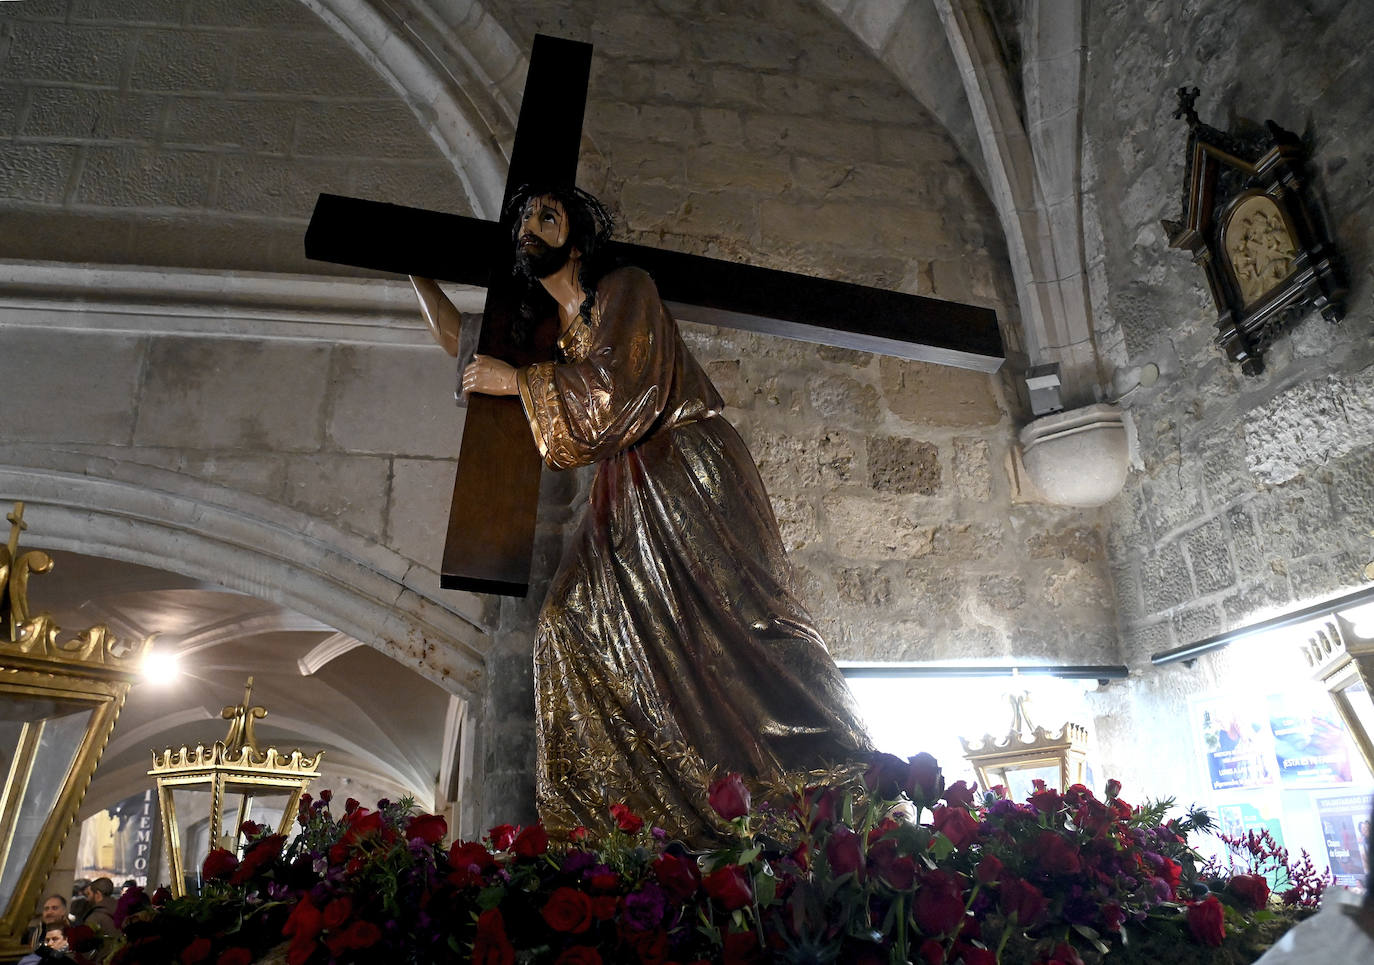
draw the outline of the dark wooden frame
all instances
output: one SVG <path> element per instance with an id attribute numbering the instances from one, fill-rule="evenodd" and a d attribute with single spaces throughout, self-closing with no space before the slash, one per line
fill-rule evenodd
<path id="1" fill-rule="evenodd" d="M 1315 307 L 1332 324 L 1343 319 L 1346 288 L 1338 255 L 1325 230 L 1324 218 L 1305 174 L 1307 152 L 1299 137 L 1268 120 L 1264 132 L 1230 134 L 1201 123 L 1193 108 L 1198 88 L 1181 88 L 1176 116 L 1189 124 L 1183 219 L 1163 222 L 1171 247 L 1189 250 L 1205 273 L 1218 312 L 1216 341 L 1247 376 L 1263 372 L 1263 354 L 1279 335 Z M 1243 284 L 1225 242 L 1232 221 L 1252 198 L 1277 210 L 1294 254 L 1286 276 L 1269 284 L 1257 297 L 1245 298 Z"/>

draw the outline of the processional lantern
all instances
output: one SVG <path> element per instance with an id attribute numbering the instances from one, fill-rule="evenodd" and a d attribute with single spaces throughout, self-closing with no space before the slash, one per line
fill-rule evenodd
<path id="1" fill-rule="evenodd" d="M 287 833 L 297 812 L 301 796 L 317 776 L 324 751 L 309 756 L 296 749 L 285 755 L 270 745 L 264 752 L 257 744 L 253 722 L 267 716 L 265 707 L 252 705 L 252 677 L 248 678 L 242 703 L 225 707 L 220 715 L 230 722 L 227 736 L 211 745 L 152 752 L 153 766 L 149 773 L 156 781 L 171 888 L 175 897 L 199 890 L 198 872 L 205 856 L 215 847 L 237 853 L 244 821 L 275 827 L 277 833 Z"/>
<path id="2" fill-rule="evenodd" d="M 1028 694 L 1009 695 L 1013 717 L 1010 731 L 1005 738 L 995 738 L 989 733 L 974 742 L 961 737 L 966 759 L 974 766 L 980 786 L 988 788 L 1000 785 L 1006 787 L 1011 800 L 1024 800 L 1030 793 L 1035 779 L 1063 790 L 1076 783 L 1086 783 L 1088 732 L 1083 726 L 1067 721 L 1059 731 L 1052 733 L 1032 724 L 1025 710 Z"/>
<path id="3" fill-rule="evenodd" d="M 7 519 L 10 524 L 8 543 L 0 546 L 0 725 L 0 927 L 0 961 L 13 960 L 30 951 L 21 939 L 56 862 L 102 753 L 152 638 L 128 644 L 115 640 L 106 626 L 94 626 L 66 639 L 50 614 L 31 616 L 27 594 L 29 576 L 51 571 L 54 560 L 41 550 L 20 551 L 24 504 L 17 501 Z"/>
<path id="4" fill-rule="evenodd" d="M 1339 613 L 1334 613 L 1323 619 L 1302 644 L 1302 649 L 1315 678 L 1328 693 L 1369 769 L 1374 772 L 1374 689 L 1370 686 L 1374 678 L 1374 638 L 1361 636 L 1350 619 Z"/>

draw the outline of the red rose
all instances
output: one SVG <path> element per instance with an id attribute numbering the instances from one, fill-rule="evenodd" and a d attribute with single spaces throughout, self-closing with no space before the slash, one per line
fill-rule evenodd
<path id="1" fill-rule="evenodd" d="M 1000 896 L 999 905 L 1004 914 L 1015 919 L 1018 925 L 1024 928 L 1033 927 L 1047 910 L 1048 901 L 1043 893 L 1031 883 L 1019 878 L 1004 878 L 1000 886 Z"/>
<path id="2" fill-rule="evenodd" d="M 217 960 L 216 965 L 250 965 L 254 960 L 254 956 L 250 949 L 242 946 L 235 946 L 227 949 L 221 953 Z"/>
<path id="3" fill-rule="evenodd" d="M 1039 812 L 1049 814 L 1057 813 L 1063 807 L 1063 799 L 1056 789 L 1044 787 L 1040 787 L 1031 794 L 1030 802 Z"/>
<path id="4" fill-rule="evenodd" d="M 200 937 L 195 939 L 181 951 L 179 958 L 183 965 L 196 965 L 209 957 L 212 947 L 209 938 Z"/>
<path id="5" fill-rule="evenodd" d="M 901 891 L 910 890 L 914 884 L 916 868 L 913 860 L 909 856 L 898 855 L 896 842 L 891 839 L 882 839 L 873 844 L 869 849 L 868 860 L 870 870 L 881 880 L 895 890 Z"/>
<path id="6" fill-rule="evenodd" d="M 926 939 L 917 950 L 918 961 L 923 965 L 945 965 L 945 954 L 943 946 L 934 939 Z"/>
<path id="7" fill-rule="evenodd" d="M 569 841 L 573 843 L 580 843 L 586 840 L 589 835 L 588 829 L 584 826 L 579 825 L 571 830 L 568 834 Z"/>
<path id="8" fill-rule="evenodd" d="M 794 812 L 805 828 L 813 829 L 836 820 L 839 810 L 842 793 L 840 789 L 817 785 L 806 787 L 793 807 Z"/>
<path id="9" fill-rule="evenodd" d="M 407 841 L 419 839 L 428 845 L 438 844 L 447 834 L 447 824 L 444 816 L 428 814 L 420 814 L 410 818 L 406 825 L 405 834 Z"/>
<path id="10" fill-rule="evenodd" d="M 1119 795 L 1122 788 L 1121 782 L 1115 779 L 1110 779 L 1106 782 L 1105 791 L 1105 795 L 1108 800 L 1113 799 Z"/>
<path id="11" fill-rule="evenodd" d="M 517 835 L 511 846 L 512 850 L 517 856 L 529 858 L 537 857 L 547 853 L 549 838 L 541 822 L 524 829 Z"/>
<path id="12" fill-rule="evenodd" d="M 587 879 L 589 887 L 594 891 L 607 892 L 616 890 L 620 887 L 621 881 L 619 874 L 612 870 L 608 869 L 591 874 Z"/>
<path id="13" fill-rule="evenodd" d="M 758 940 L 752 932 L 742 931 L 726 935 L 723 941 L 723 965 L 747 965 L 759 961 L 759 945 Z"/>
<path id="14" fill-rule="evenodd" d="M 965 781 L 961 780 L 946 788 L 942 799 L 952 807 L 972 808 L 974 804 L 975 793 L 977 787 L 976 783 L 970 787 Z"/>
<path id="15" fill-rule="evenodd" d="M 574 888 L 563 886 L 554 891 L 542 910 L 542 916 L 549 926 L 557 932 L 579 934 L 587 931 L 592 923 L 593 916 L 591 900 L 588 895 Z"/>
<path id="16" fill-rule="evenodd" d="M 250 845 L 237 869 L 230 874 L 229 884 L 241 884 L 248 881 L 263 868 L 279 858 L 286 840 L 285 835 L 273 834 L 262 838 Z"/>
<path id="17" fill-rule="evenodd" d="M 936 806 L 933 812 L 933 825 L 936 830 L 946 835 L 958 850 L 965 848 L 977 838 L 980 825 L 977 820 L 963 807 Z"/>
<path id="18" fill-rule="evenodd" d="M 655 859 L 651 867 L 655 877 L 673 902 L 682 903 L 695 894 L 700 884 L 700 873 L 695 862 L 676 854 L 664 853 Z"/>
<path id="19" fill-rule="evenodd" d="M 900 826 L 897 821 L 890 817 L 886 817 L 867 832 L 867 840 L 870 845 L 880 839 L 888 832 L 896 829 Z"/>
<path id="20" fill-rule="evenodd" d="M 922 752 L 909 759 L 906 779 L 903 788 L 911 801 L 920 807 L 932 807 L 941 796 L 944 786 L 944 780 L 938 763 L 932 755 Z"/>
<path id="21" fill-rule="evenodd" d="M 489 829 L 488 834 L 492 849 L 496 851 L 505 851 L 509 849 L 518 833 L 519 829 L 511 824 L 503 824 Z"/>
<path id="22" fill-rule="evenodd" d="M 555 965 L 602 965 L 602 957 L 596 949 L 585 946 L 573 946 L 564 950 L 555 961 Z"/>
<path id="23" fill-rule="evenodd" d="M 1095 800 L 1090 790 L 1080 783 L 1074 783 L 1064 792 L 1063 799 L 1067 806 L 1074 809 Z"/>
<path id="24" fill-rule="evenodd" d="M 747 815 L 751 807 L 751 794 L 745 786 L 740 775 L 736 773 L 730 773 L 711 784 L 708 793 L 708 803 L 724 819 L 731 820 Z"/>
<path id="25" fill-rule="evenodd" d="M 478 875 L 495 867 L 496 863 L 492 854 L 482 844 L 475 842 L 462 842 L 456 841 L 451 845 L 448 855 L 450 865 L 455 869 L 461 871 L 474 870 Z"/>
<path id="26" fill-rule="evenodd" d="M 954 961 L 966 965 L 997 965 L 996 955 L 991 950 L 959 942 L 954 947 Z"/>
<path id="27" fill-rule="evenodd" d="M 1230 890 L 1252 909 L 1258 910 L 1263 908 L 1267 905 L 1270 894 L 1270 889 L 1267 881 L 1263 876 L 1255 874 L 1245 874 L 1232 877 L 1229 884 Z"/>
<path id="28" fill-rule="evenodd" d="M 478 917 L 472 959 L 473 965 L 514 965 L 515 951 L 506 934 L 503 917 L 498 907 L 486 910 Z"/>
<path id="29" fill-rule="evenodd" d="M 1181 864 L 1168 857 L 1163 857 L 1163 865 L 1160 874 L 1168 883 L 1172 894 L 1176 895 L 1181 881 L 1182 868 Z"/>
<path id="30" fill-rule="evenodd" d="M 738 865 L 727 865 L 706 876 L 703 880 L 703 888 L 710 897 L 720 902 L 728 912 L 749 904 L 754 898 L 746 870 Z"/>
<path id="31" fill-rule="evenodd" d="M 289 938 L 298 939 L 311 944 L 323 927 L 322 914 L 313 904 L 310 898 L 307 894 L 297 904 L 283 925 L 282 934 Z"/>
<path id="32" fill-rule="evenodd" d="M 382 938 L 382 933 L 379 927 L 372 922 L 363 919 L 353 921 L 343 934 L 344 943 L 346 948 L 357 950 L 368 948 L 376 944 Z"/>
<path id="33" fill-rule="evenodd" d="M 1209 894 L 1205 900 L 1198 902 L 1189 902 L 1187 909 L 1187 923 L 1192 934 L 1197 941 L 1213 947 L 1221 946 L 1225 936 L 1224 909 L 1216 896 Z"/>
<path id="34" fill-rule="evenodd" d="M 1032 845 L 1031 850 L 1040 869 L 1052 874 L 1075 874 L 1081 869 L 1081 861 L 1076 847 L 1054 831 L 1044 830 L 1037 836 Z"/>
<path id="35" fill-rule="evenodd" d="M 591 898 L 592 916 L 599 921 L 606 921 L 614 918 L 619 908 L 620 899 L 614 895 L 605 895 Z"/>
<path id="36" fill-rule="evenodd" d="M 982 858 L 975 871 L 976 880 L 981 884 L 988 885 L 996 883 L 1001 876 L 1004 867 L 1003 863 L 996 856 L 989 854 Z"/>
<path id="37" fill-rule="evenodd" d="M 151 902 L 154 907 L 160 907 L 172 899 L 172 894 L 170 890 L 167 886 L 159 886 L 154 892 L 151 897 Z"/>
<path id="38" fill-rule="evenodd" d="M 617 802 L 611 805 L 609 809 L 616 822 L 619 829 L 624 832 L 631 834 L 637 833 L 642 827 L 644 823 L 643 819 L 633 813 L 626 804 Z"/>
<path id="39" fill-rule="evenodd" d="M 288 965 L 305 965 L 315 953 L 318 946 L 314 939 L 303 939 L 298 937 L 292 940 L 288 950 L 287 957 Z"/>
<path id="40" fill-rule="evenodd" d="M 383 826 L 383 815 L 378 811 L 370 811 L 364 808 L 359 808 L 345 816 L 344 821 L 354 841 L 368 833 L 381 830 Z"/>
<path id="41" fill-rule="evenodd" d="M 1111 933 L 1119 933 L 1126 919 L 1126 913 L 1118 903 L 1110 903 L 1102 908 L 1101 917 L 1101 926 L 1104 931 Z"/>
<path id="42" fill-rule="evenodd" d="M 1082 958 L 1074 947 L 1066 942 L 1059 942 L 1051 948 L 1040 950 L 1036 960 L 1036 965 L 1084 965 Z"/>
<path id="43" fill-rule="evenodd" d="M 322 920 L 324 927 L 332 930 L 340 927 L 351 917 L 353 908 L 351 898 L 347 896 L 341 896 L 327 903 L 322 911 Z"/>
<path id="44" fill-rule="evenodd" d="M 894 755 L 881 752 L 873 753 L 864 776 L 864 782 L 868 789 L 880 798 L 891 800 L 896 799 L 909 772 L 909 765 Z"/>
<path id="45" fill-rule="evenodd" d="M 668 946 L 667 934 L 659 929 L 651 931 L 622 931 L 622 937 L 634 951 L 642 965 L 663 965 L 667 958 Z"/>
<path id="46" fill-rule="evenodd" d="M 965 903 L 958 879 L 953 875 L 937 869 L 929 872 L 923 876 L 916 890 L 911 914 L 924 935 L 932 937 L 947 934 L 957 928 L 965 918 Z"/>
<path id="47" fill-rule="evenodd" d="M 202 868 L 202 877 L 207 880 L 217 880 L 228 877 L 239 865 L 237 857 L 227 850 L 217 848 L 210 851 L 204 861 Z"/>
<path id="48" fill-rule="evenodd" d="M 845 825 L 836 825 L 826 844 L 826 856 L 834 874 L 839 875 L 850 873 L 861 874 L 864 863 L 861 838 Z"/>

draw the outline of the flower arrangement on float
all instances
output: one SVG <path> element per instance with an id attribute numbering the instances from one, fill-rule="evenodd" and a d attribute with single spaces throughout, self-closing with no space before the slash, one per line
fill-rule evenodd
<path id="1" fill-rule="evenodd" d="M 120 902 L 125 941 L 110 960 L 117 965 L 246 965 L 271 953 L 291 965 L 385 962 L 514 964 L 848 962 L 986 965 L 1088 965 L 1098 961 L 1248 962 L 1319 901 L 1325 877 L 1259 841 L 1238 873 L 1223 878 L 1186 844 L 1189 833 L 1210 831 L 1210 819 L 1199 809 L 1166 821 L 1170 801 L 1131 807 L 1112 780 L 1101 800 L 1080 784 L 1062 793 L 1039 784 L 1026 802 L 1010 801 L 1000 787 L 981 793 L 961 781 L 946 787 L 935 759 L 923 754 L 907 760 L 878 754 L 861 782 L 800 787 L 789 802 L 758 805 L 737 774 L 724 777 L 711 786 L 708 800 L 732 831 L 722 847 L 691 853 L 620 804 L 610 805 L 617 829 L 597 841 L 583 828 L 556 842 L 541 827 L 497 826 L 480 841 L 445 842 L 446 822 L 400 801 L 369 809 L 350 799 L 336 816 L 330 792 L 302 801 L 295 840 L 250 825 L 242 857 L 214 850 L 204 862 L 202 894 L 182 899 L 131 892 Z M 1279 868 L 1289 877 L 1281 898 L 1270 894 L 1269 879 Z"/>

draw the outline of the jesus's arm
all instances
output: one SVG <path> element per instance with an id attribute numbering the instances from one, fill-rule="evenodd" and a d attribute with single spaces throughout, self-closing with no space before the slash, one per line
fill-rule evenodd
<path id="1" fill-rule="evenodd" d="M 457 357 L 459 350 L 459 339 L 462 323 L 461 314 L 434 280 L 411 275 L 410 279 L 420 303 L 422 314 L 436 342 L 451 356 Z"/>

